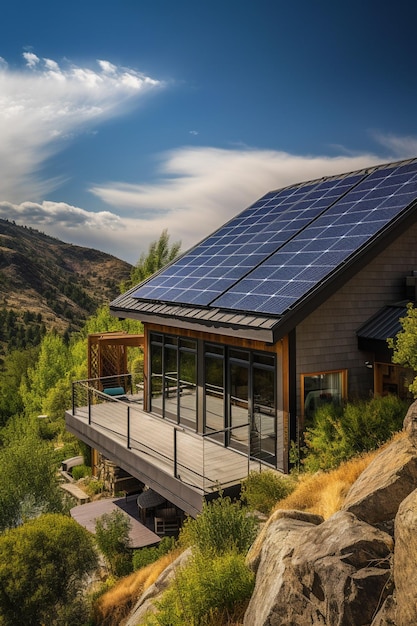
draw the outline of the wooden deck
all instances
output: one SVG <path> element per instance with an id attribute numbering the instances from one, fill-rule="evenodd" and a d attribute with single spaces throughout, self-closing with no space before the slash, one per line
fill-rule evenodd
<path id="1" fill-rule="evenodd" d="M 249 461 L 247 454 L 228 448 L 209 438 L 198 435 L 191 430 L 143 411 L 140 400 L 132 396 L 129 402 L 113 399 L 90 405 L 90 412 L 87 406 L 76 408 L 74 413 L 67 413 L 67 424 L 72 432 L 81 438 L 80 433 L 85 432 L 91 441 L 104 441 L 106 450 L 117 449 L 119 457 L 121 448 L 127 452 L 130 467 L 144 463 L 179 483 L 177 488 L 186 487 L 197 493 L 202 497 L 240 484 L 251 469 L 260 469 L 260 462 Z M 242 428 L 242 449 L 247 441 L 248 429 Z M 123 467 L 120 458 L 109 458 Z"/>

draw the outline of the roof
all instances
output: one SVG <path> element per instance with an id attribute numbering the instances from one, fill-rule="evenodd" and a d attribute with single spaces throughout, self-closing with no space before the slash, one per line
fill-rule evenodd
<path id="1" fill-rule="evenodd" d="M 138 520 L 139 512 L 137 506 L 136 499 L 122 498 L 111 499 L 107 498 L 74 507 L 70 510 L 71 517 L 90 532 L 95 534 L 96 520 L 105 514 L 109 514 L 116 510 L 124 512 L 129 518 L 131 526 L 129 531 L 130 545 L 131 548 L 137 548 L 154 545 L 160 541 L 160 537 L 144 525 Z"/>
<path id="2" fill-rule="evenodd" d="M 199 328 L 224 334 L 231 333 L 272 342 L 293 327 L 330 294 L 336 283 L 339 287 L 391 241 L 417 220 L 417 159 L 410 159 L 298 184 L 270 192 L 187 252 L 145 281 L 111 303 L 110 310 L 114 315 L 164 323 L 169 319 L 174 326 Z"/>
<path id="3" fill-rule="evenodd" d="M 381 309 L 364 324 L 358 329 L 357 334 L 358 338 L 370 340 L 385 341 L 389 338 L 393 338 L 402 330 L 401 319 L 407 316 L 407 307 L 408 301 L 405 301 L 388 305 Z"/>

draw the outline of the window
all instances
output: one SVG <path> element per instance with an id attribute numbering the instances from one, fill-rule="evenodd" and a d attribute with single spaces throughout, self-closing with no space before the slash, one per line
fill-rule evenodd
<path id="1" fill-rule="evenodd" d="M 197 425 L 208 435 L 224 445 L 272 464 L 276 464 L 277 432 L 277 407 L 276 355 L 221 344 L 197 342 L 193 339 L 157 333 L 150 333 L 150 410 L 177 423 L 197 429 Z M 198 380 L 202 394 L 202 399 L 198 405 Z M 202 371 L 197 372 L 197 362 L 202 364 Z M 198 360 L 198 348 L 202 351 Z"/>
<path id="2" fill-rule="evenodd" d="M 342 401 L 346 395 L 346 386 L 347 374 L 345 370 L 340 371 L 326 372 L 302 375 L 302 395 L 304 403 L 304 415 L 307 426 L 311 421 L 317 408 L 323 405 L 331 403 L 341 405 Z"/>
<path id="3" fill-rule="evenodd" d="M 212 433 L 226 445 L 246 453 L 255 458 L 261 458 L 274 464 L 276 460 L 276 366 L 275 355 L 206 343 L 204 357 L 205 368 L 204 377 L 204 432 Z"/>
<path id="4" fill-rule="evenodd" d="M 195 340 L 166 335 L 151 333 L 150 339 L 151 353 L 150 361 L 151 367 L 151 411 L 182 424 L 196 428 L 197 395 L 196 361 L 197 351 L 197 344 Z"/>

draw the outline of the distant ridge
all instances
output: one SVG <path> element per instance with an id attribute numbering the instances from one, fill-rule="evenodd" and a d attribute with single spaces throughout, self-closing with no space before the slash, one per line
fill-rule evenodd
<path id="1" fill-rule="evenodd" d="M 85 319 L 94 312 L 99 306 L 112 300 L 120 293 L 119 284 L 130 277 L 131 265 L 111 255 L 92 249 L 65 243 L 31 228 L 0 219 L 0 310 L 13 310 L 21 317 L 25 311 L 36 315 L 49 330 L 55 328 L 60 331 L 75 330 L 81 327 Z"/>

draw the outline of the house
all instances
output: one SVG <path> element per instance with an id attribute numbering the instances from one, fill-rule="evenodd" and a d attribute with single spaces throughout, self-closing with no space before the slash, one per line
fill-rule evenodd
<path id="1" fill-rule="evenodd" d="M 113 398 L 110 403 L 99 398 L 87 418 L 80 405 L 67 413 L 67 428 L 186 512 L 195 515 L 201 509 L 202 501 L 222 490 L 235 487 L 250 469 L 269 467 L 288 472 L 290 447 L 320 404 L 393 392 L 406 397 L 408 372 L 392 363 L 386 340 L 397 333 L 408 302 L 417 300 L 417 158 L 287 186 L 267 194 L 149 279 L 114 300 L 109 307 L 114 316 L 143 321 L 144 387 L 139 406 Z M 114 426 L 119 409 L 123 415 L 120 428 Z M 106 415 L 90 416 L 105 407 Z"/>

